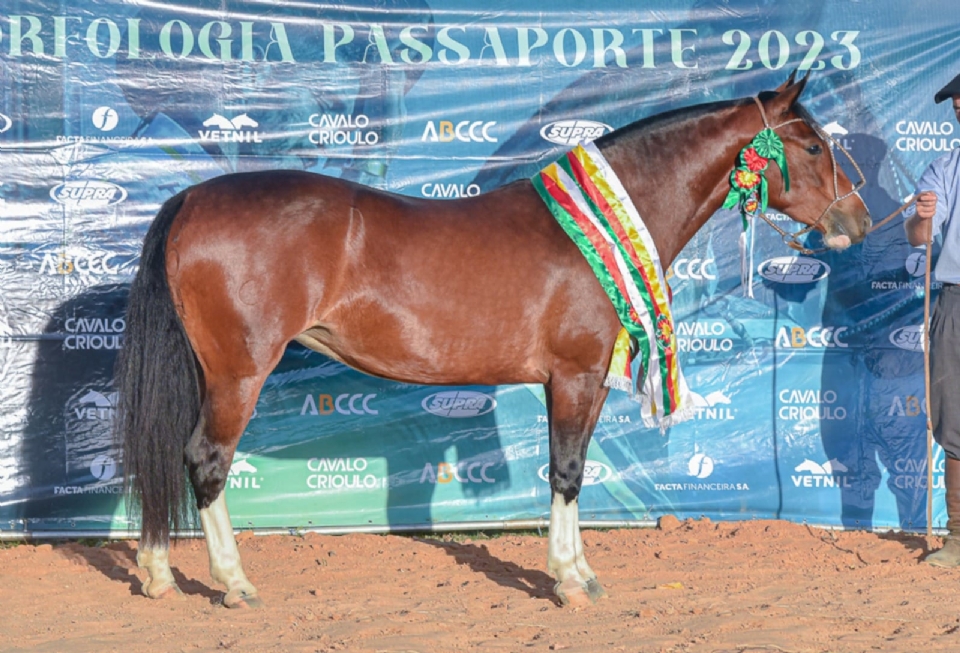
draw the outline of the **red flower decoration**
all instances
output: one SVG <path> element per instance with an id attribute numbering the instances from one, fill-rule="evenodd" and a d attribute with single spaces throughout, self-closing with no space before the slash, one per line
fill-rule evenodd
<path id="1" fill-rule="evenodd" d="M 764 169 L 768 163 L 768 159 L 761 156 L 757 153 L 756 149 L 751 147 L 743 151 L 743 155 L 744 161 L 751 172 L 758 172 Z"/>
<path id="2" fill-rule="evenodd" d="M 755 214 L 759 207 L 759 203 L 755 194 L 749 197 L 744 204 L 744 210 L 749 214 Z"/>

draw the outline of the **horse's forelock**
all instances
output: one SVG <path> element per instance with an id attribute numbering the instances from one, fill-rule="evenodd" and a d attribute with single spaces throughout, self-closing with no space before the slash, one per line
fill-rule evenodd
<path id="1" fill-rule="evenodd" d="M 820 130 L 820 124 L 805 106 L 801 102 L 796 102 L 793 106 L 793 110 L 798 117 L 802 119 L 805 123 L 816 131 Z"/>
<path id="2" fill-rule="evenodd" d="M 765 90 L 758 93 L 758 98 L 761 102 L 765 102 L 772 99 L 776 97 L 776 96 L 780 94 L 776 91 Z"/>

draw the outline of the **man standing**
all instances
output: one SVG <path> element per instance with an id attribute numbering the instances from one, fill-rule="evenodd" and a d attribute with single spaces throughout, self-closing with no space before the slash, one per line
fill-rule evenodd
<path id="1" fill-rule="evenodd" d="M 945 493 L 948 532 L 944 547 L 927 557 L 925 561 L 937 567 L 960 567 L 960 148 L 956 148 L 933 161 L 918 180 L 916 209 L 905 221 L 906 236 L 911 245 L 918 246 L 929 242 L 934 234 L 942 234 L 942 246 L 934 277 L 943 284 L 931 318 L 930 331 L 930 415 L 934 436 L 945 452 Z M 951 98 L 955 115 L 960 123 L 960 74 L 935 95 L 935 103 Z"/>

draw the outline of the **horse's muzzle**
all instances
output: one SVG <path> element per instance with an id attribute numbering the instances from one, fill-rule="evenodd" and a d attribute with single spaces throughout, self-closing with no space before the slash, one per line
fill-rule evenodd
<path id="1" fill-rule="evenodd" d="M 868 211 L 863 207 L 858 211 L 846 212 L 834 207 L 823 222 L 824 229 L 823 240 L 827 247 L 834 250 L 842 250 L 862 241 L 868 232 L 871 224 L 871 219 Z"/>

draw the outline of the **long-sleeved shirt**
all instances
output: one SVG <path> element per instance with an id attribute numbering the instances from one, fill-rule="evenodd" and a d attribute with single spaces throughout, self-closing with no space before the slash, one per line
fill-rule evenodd
<path id="1" fill-rule="evenodd" d="M 960 147 L 939 157 L 928 166 L 918 181 L 916 193 L 931 191 L 937 195 L 937 206 L 932 225 L 934 238 L 939 234 L 942 238 L 942 249 L 934 271 L 936 280 L 945 283 L 960 284 Z M 916 213 L 913 206 L 904 213 L 908 218 Z"/>

